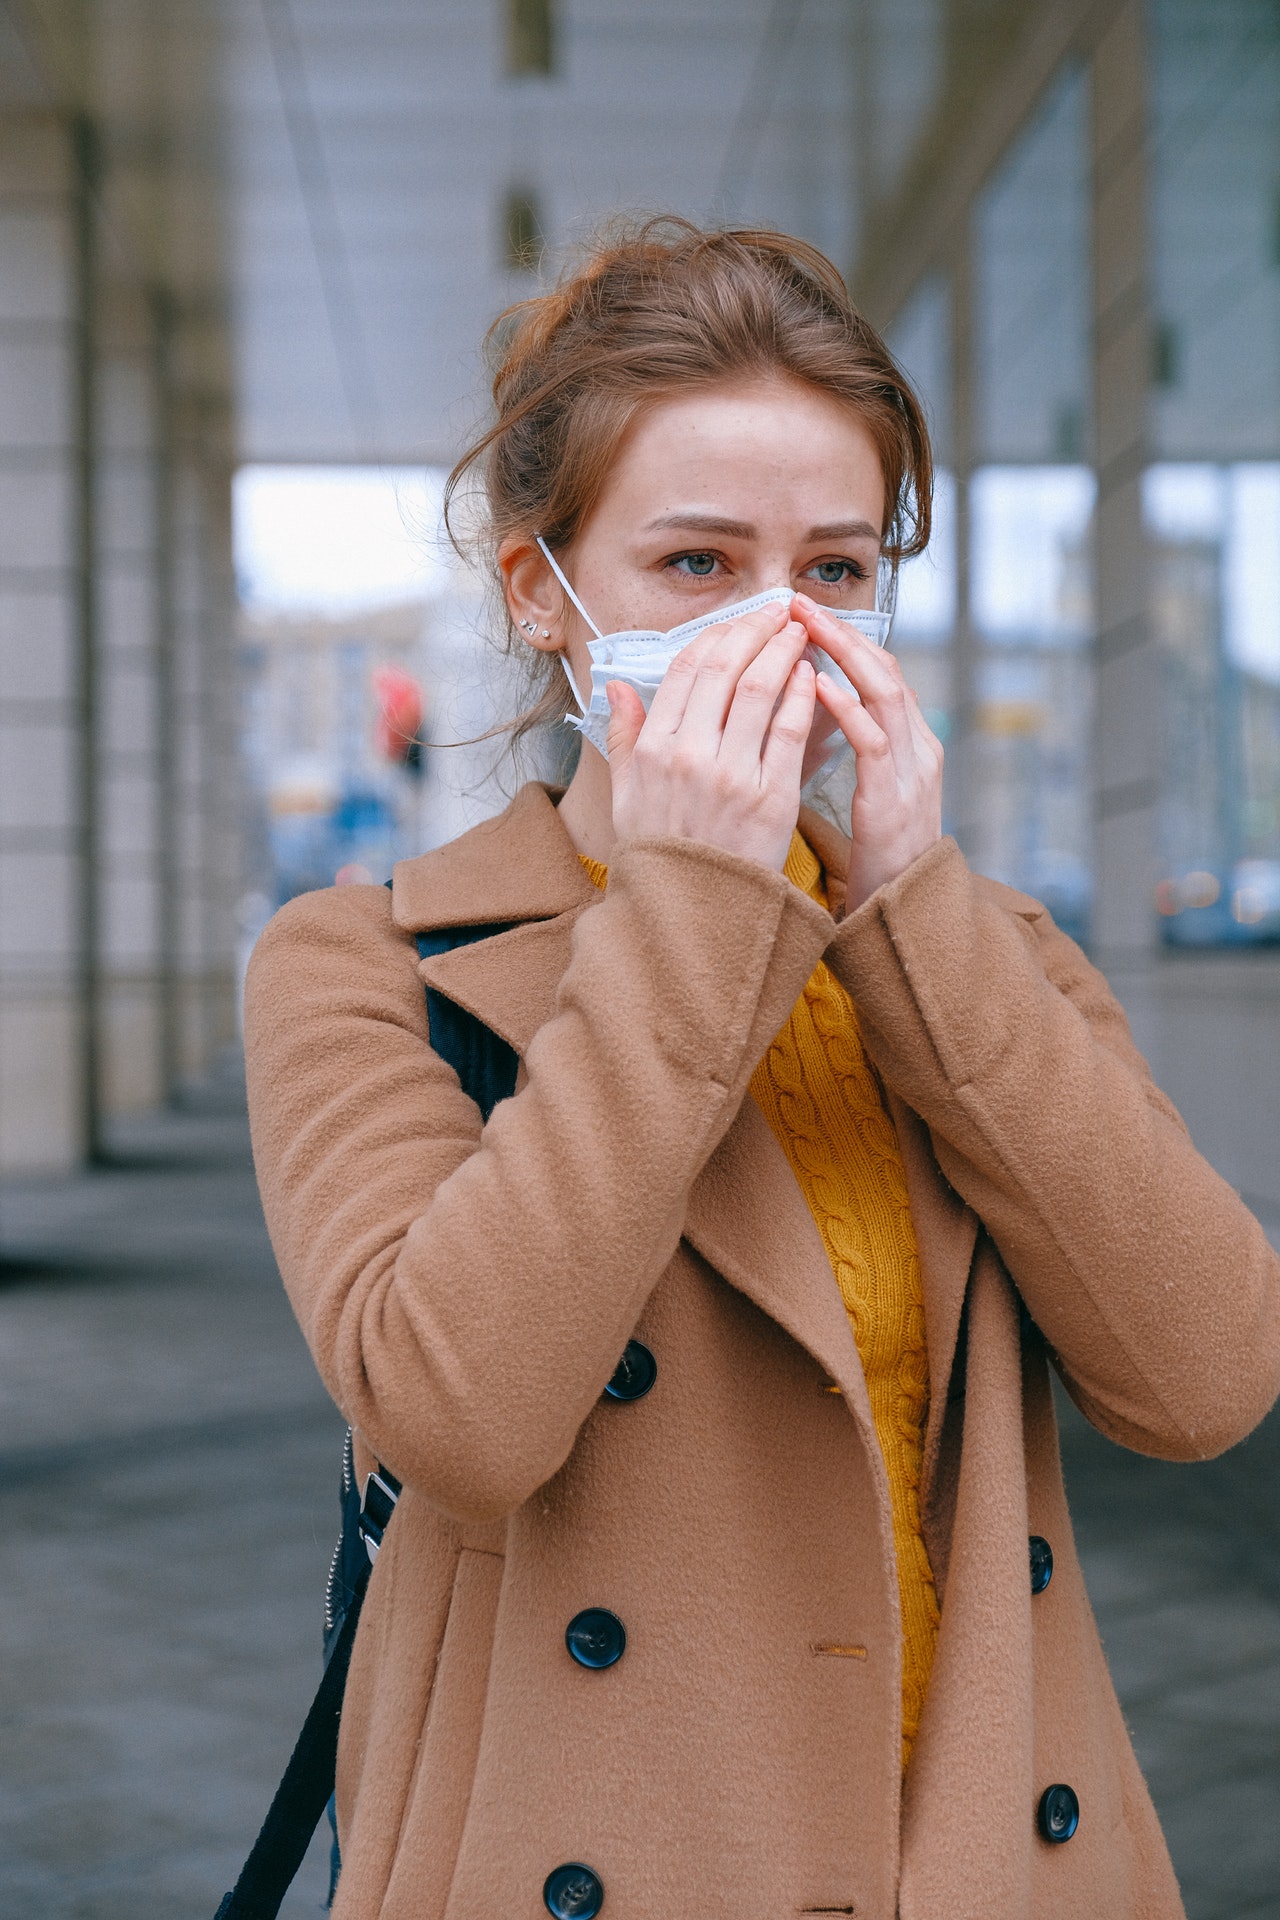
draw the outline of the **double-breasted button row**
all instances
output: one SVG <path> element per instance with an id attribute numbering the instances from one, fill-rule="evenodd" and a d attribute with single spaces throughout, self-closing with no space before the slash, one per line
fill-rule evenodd
<path id="1" fill-rule="evenodd" d="M 566 1629 L 566 1647 L 575 1662 L 586 1669 L 603 1670 L 613 1666 L 626 1650 L 626 1630 L 620 1618 L 606 1608 L 587 1608 L 574 1615 Z M 604 1903 L 604 1887 L 595 1871 L 581 1862 L 567 1862 L 553 1869 L 543 1885 L 543 1903 L 554 1920 L 595 1920 Z M 657 1377 L 657 1363 L 651 1350 L 640 1341 L 630 1339 L 603 1393 L 608 1400 L 622 1403 L 638 1401 L 650 1391 Z"/>
<path id="2" fill-rule="evenodd" d="M 1037 1828 L 1042 1838 L 1050 1844 L 1061 1844 L 1070 1840 L 1077 1831 L 1080 1815 L 1079 1801 L 1075 1791 L 1066 1783 L 1057 1783 L 1047 1787 L 1040 1797 L 1037 1808 Z M 1053 1574 L 1054 1558 L 1050 1542 L 1042 1536 L 1030 1535 L 1029 1542 L 1030 1585 L 1033 1597 L 1042 1594 L 1049 1585 Z"/>

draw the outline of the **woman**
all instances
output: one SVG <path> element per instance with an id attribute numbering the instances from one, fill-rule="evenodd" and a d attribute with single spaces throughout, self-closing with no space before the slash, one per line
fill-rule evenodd
<path id="1" fill-rule="evenodd" d="M 266 1212 L 286 1285 L 325 1382 L 357 1432 L 360 1471 L 382 1459 L 405 1484 L 374 1573 L 352 1663 L 339 1759 L 340 1920 L 507 1920 L 852 1914 L 867 1920 L 1169 1920 L 1183 1909 L 1109 1681 L 1076 1561 L 1060 1478 L 1049 1365 L 1093 1423 L 1122 1443 L 1167 1458 L 1201 1459 L 1245 1435 L 1280 1386 L 1280 1274 L 1258 1225 L 1197 1154 L 1139 1057 L 1106 984 L 1034 900 L 972 875 L 940 824 L 941 750 L 891 656 L 876 647 L 876 580 L 927 541 L 931 465 L 920 406 L 826 261 L 796 241 L 659 222 L 601 251 L 555 292 L 517 309 L 501 331 L 494 426 L 459 471 L 479 470 L 510 623 L 551 671 L 538 715 L 579 714 L 587 741 L 564 796 L 531 784 L 500 817 L 396 870 L 393 890 L 352 887 L 295 899 L 263 934 L 250 971 L 247 1020 L 253 1135 Z M 487 1123 L 430 1043 L 424 982 L 487 1024 L 519 1053 L 518 1085 Z M 848 837 L 800 807 L 801 784 L 837 744 L 858 756 Z M 453 927 L 465 940 L 418 965 L 415 935 Z"/>

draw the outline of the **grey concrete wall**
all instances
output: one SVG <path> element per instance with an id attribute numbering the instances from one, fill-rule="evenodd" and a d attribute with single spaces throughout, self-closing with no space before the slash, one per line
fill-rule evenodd
<path id="1" fill-rule="evenodd" d="M 85 706 L 80 624 L 82 575 L 77 518 L 77 358 L 76 177 L 67 129 L 52 116 L 22 113 L 0 117 L 0 1166 L 16 1169 L 69 1167 L 87 1148 L 82 924 L 84 868 L 82 785 Z"/>
<path id="2" fill-rule="evenodd" d="M 140 289 L 119 285 L 101 291 L 97 321 L 99 352 L 96 461 L 99 859 L 101 910 L 98 944 L 99 1100 L 104 1113 L 136 1111 L 160 1104 L 166 1096 L 165 1026 L 168 959 L 165 949 L 165 779 L 161 737 L 166 720 L 161 652 L 166 609 L 160 604 L 159 415 L 151 312 Z"/>
<path id="3" fill-rule="evenodd" d="M 1273 1232 L 1280 1227 L 1280 956 L 1270 953 L 1197 955 L 1177 953 L 1111 964 L 1108 975 L 1129 1015 L 1136 1039 L 1159 1082 L 1180 1109 L 1198 1146 Z"/>
<path id="4" fill-rule="evenodd" d="M 87 120 L 67 114 L 14 109 L 0 114 L 0 1172 L 65 1170 L 97 1149 L 103 1117 L 156 1106 L 183 1080 L 199 1077 L 234 1032 L 234 904 L 238 892 L 240 775 L 230 532 L 229 429 L 225 402 L 211 395 L 200 340 L 185 348 L 183 319 L 156 289 L 149 263 L 130 251 L 109 165 Z"/>
<path id="5" fill-rule="evenodd" d="M 234 632 L 230 512 L 230 462 L 225 453 L 225 420 L 202 420 L 193 402 L 180 423 L 172 480 L 174 507 L 174 610 L 171 713 L 172 903 L 174 918 L 174 1074 L 178 1081 L 200 1077 L 219 1048 L 234 1039 L 236 1031 L 234 976 L 235 904 L 239 892 L 241 797 L 245 787 L 240 755 L 239 684 Z"/>

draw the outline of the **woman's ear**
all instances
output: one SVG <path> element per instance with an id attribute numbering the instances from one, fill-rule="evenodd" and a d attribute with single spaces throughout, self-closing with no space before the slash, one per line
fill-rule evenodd
<path id="1" fill-rule="evenodd" d="M 512 535 L 500 544 L 497 559 L 503 578 L 504 596 L 510 616 L 521 637 L 540 650 L 552 653 L 564 651 L 567 641 L 564 618 L 564 597 L 541 550 L 533 539 Z"/>

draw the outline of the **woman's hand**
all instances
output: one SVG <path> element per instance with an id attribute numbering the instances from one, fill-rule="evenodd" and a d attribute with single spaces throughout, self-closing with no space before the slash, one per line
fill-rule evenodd
<path id="1" fill-rule="evenodd" d="M 781 871 L 796 823 L 805 748 L 815 712 L 815 672 L 802 655 L 810 637 L 804 625 L 788 617 L 786 608 L 774 605 L 698 634 L 672 663 L 655 694 L 647 717 L 636 690 L 616 681 L 607 688 L 612 715 L 607 744 L 612 787 L 613 824 L 618 838 L 668 837 L 693 839 Z"/>
<path id="2" fill-rule="evenodd" d="M 861 704 L 826 674 L 817 675 L 817 697 L 857 755 L 857 784 L 851 808 L 851 855 L 846 909 L 851 912 L 941 838 L 942 746 L 926 723 L 916 695 L 905 684 L 899 663 L 852 627 L 835 620 L 805 595 L 797 595 L 791 604 L 794 618 L 803 624 L 811 641 L 832 657 L 857 690 Z"/>

